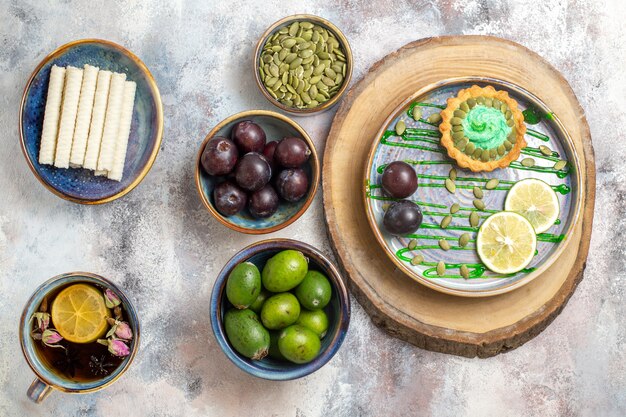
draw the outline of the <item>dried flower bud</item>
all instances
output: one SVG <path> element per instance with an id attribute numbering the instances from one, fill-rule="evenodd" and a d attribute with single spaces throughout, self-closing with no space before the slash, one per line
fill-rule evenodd
<path id="1" fill-rule="evenodd" d="M 59 345 L 55 345 L 59 342 L 64 339 L 63 338 L 59 333 L 54 330 L 46 329 L 42 334 L 42 341 L 46 346 L 53 347 L 63 347 Z"/>
<path id="2" fill-rule="evenodd" d="M 104 297 L 107 308 L 113 308 L 119 305 L 121 302 L 120 298 L 111 290 L 107 288 L 104 292 Z"/>
<path id="3" fill-rule="evenodd" d="M 117 320 L 121 320 L 122 318 L 122 310 L 120 306 L 116 306 L 114 309 L 114 313 L 115 317 Z"/>
<path id="4" fill-rule="evenodd" d="M 120 357 L 124 357 L 130 355 L 130 350 L 128 346 L 122 340 L 118 339 L 98 339 L 97 342 L 108 347 L 109 352 L 114 355 Z"/>
<path id="5" fill-rule="evenodd" d="M 37 328 L 42 332 L 43 332 L 49 327 L 50 321 L 50 314 L 45 312 L 35 312 L 31 318 L 31 320 L 36 319 L 37 321 Z"/>
<path id="6" fill-rule="evenodd" d="M 133 337 L 132 331 L 128 323 L 124 322 L 118 322 L 116 325 L 115 336 L 120 339 L 127 340 L 131 340 Z"/>

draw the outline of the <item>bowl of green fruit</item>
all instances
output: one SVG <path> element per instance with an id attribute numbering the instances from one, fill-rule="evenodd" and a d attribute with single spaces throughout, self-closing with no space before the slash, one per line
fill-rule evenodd
<path id="1" fill-rule="evenodd" d="M 211 324 L 216 340 L 228 358 L 241 369 L 254 376 L 271 380 L 291 380 L 305 376 L 316 371 L 329 361 L 339 349 L 346 335 L 350 319 L 350 302 L 347 290 L 337 269 L 319 250 L 305 243 L 288 239 L 273 239 L 257 242 L 243 249 L 230 259 L 219 274 L 214 285 L 211 298 Z"/>

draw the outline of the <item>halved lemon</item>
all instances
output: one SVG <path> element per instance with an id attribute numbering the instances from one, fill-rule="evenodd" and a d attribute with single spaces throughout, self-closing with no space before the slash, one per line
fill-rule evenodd
<path id="1" fill-rule="evenodd" d="M 102 293 L 94 286 L 80 283 L 71 285 L 64 289 L 55 297 L 51 307 L 51 319 L 55 328 L 62 337 L 71 342 L 78 343 L 91 343 L 104 336 L 108 329 L 107 317 L 111 317 L 110 311 L 106 306 Z"/>
<path id="2" fill-rule="evenodd" d="M 559 215 L 560 211 L 560 206 L 558 198 L 551 186 L 540 180 L 536 179 L 526 179 L 518 182 L 509 190 L 505 202 L 505 210 L 515 212 L 520 214 L 530 222 L 534 228 L 536 233 L 543 233 L 553 226 Z"/>
<path id="3" fill-rule="evenodd" d="M 530 222 L 520 215 L 514 212 L 503 211 L 492 215 L 483 222 L 477 235 L 476 243 L 478 255 L 487 268 L 496 273 L 507 274 L 518 272 L 523 269 L 531 262 L 536 250 L 536 234 Z"/>

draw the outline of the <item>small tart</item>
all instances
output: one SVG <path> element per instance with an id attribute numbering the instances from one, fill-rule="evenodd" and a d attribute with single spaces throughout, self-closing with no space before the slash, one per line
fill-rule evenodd
<path id="1" fill-rule="evenodd" d="M 512 161 L 517 160 L 521 151 L 527 144 L 524 138 L 526 131 L 523 114 L 518 108 L 517 102 L 505 91 L 497 90 L 493 86 L 480 87 L 475 85 L 469 88 L 460 90 L 456 97 L 452 97 L 447 100 L 447 107 L 441 111 L 442 121 L 438 127 L 442 134 L 441 144 L 447 151 L 448 156 L 454 159 L 460 167 L 469 169 L 474 172 L 491 171 L 495 169 L 508 167 Z"/>

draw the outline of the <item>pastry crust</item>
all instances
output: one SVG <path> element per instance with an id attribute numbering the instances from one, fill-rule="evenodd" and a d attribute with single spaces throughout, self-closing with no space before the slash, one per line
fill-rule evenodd
<path id="1" fill-rule="evenodd" d="M 460 90 L 456 97 L 452 97 L 447 100 L 447 107 L 441 113 L 442 121 L 438 127 L 442 135 L 440 144 L 447 150 L 448 156 L 455 160 L 460 167 L 469 169 L 474 172 L 489 171 L 499 168 L 505 168 L 509 166 L 511 162 L 517 160 L 521 151 L 527 144 L 525 140 L 526 127 L 524 121 L 524 117 L 522 113 L 518 108 L 517 102 L 509 96 L 506 91 L 498 90 L 491 86 L 487 86 L 482 88 L 474 84 L 472 87 Z M 511 149 L 499 159 L 485 162 L 473 158 L 462 151 L 455 146 L 452 136 L 452 126 L 451 121 L 454 111 L 458 109 L 461 104 L 471 98 L 477 98 L 479 97 L 497 99 L 507 105 L 512 114 L 516 136 L 516 140 Z"/>

